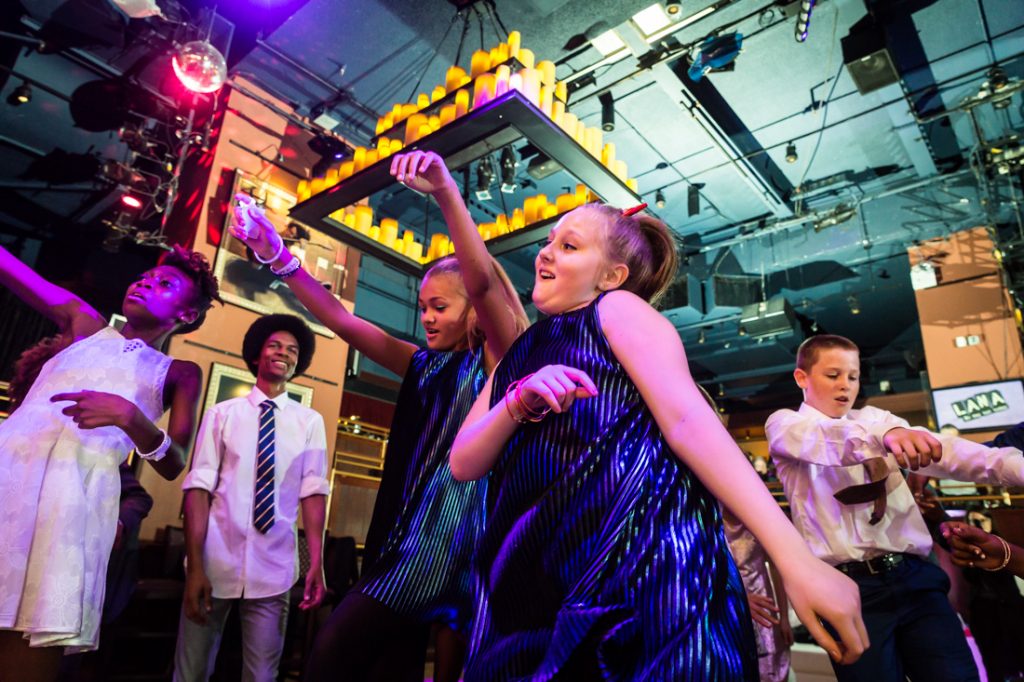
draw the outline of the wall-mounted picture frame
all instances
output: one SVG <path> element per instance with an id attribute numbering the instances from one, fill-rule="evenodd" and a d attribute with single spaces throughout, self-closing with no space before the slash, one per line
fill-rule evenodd
<path id="1" fill-rule="evenodd" d="M 227 400 L 248 395 L 251 390 L 255 385 L 256 379 L 248 370 L 215 362 L 211 364 L 210 378 L 204 402 L 203 412 L 213 405 Z M 286 390 L 290 398 L 307 407 L 311 407 L 314 391 L 313 387 L 304 386 L 289 382 L 286 386 Z"/>
<path id="2" fill-rule="evenodd" d="M 299 316 L 318 334 L 333 338 L 333 332 L 323 325 L 304 307 L 285 282 L 273 275 L 268 268 L 250 260 L 245 245 L 231 235 L 229 228 L 233 219 L 233 197 L 240 192 L 254 197 L 283 238 L 291 253 L 297 256 L 306 270 L 336 296 L 344 289 L 347 273 L 346 260 L 349 252 L 344 245 L 293 221 L 287 215 L 288 209 L 296 203 L 296 197 L 242 170 L 236 170 L 232 192 L 232 209 L 228 211 L 220 245 L 215 258 L 214 272 L 220 282 L 220 293 L 223 300 L 261 314 L 287 313 Z"/>

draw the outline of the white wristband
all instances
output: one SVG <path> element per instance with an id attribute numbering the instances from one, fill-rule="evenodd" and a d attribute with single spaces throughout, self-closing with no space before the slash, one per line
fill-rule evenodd
<path id="1" fill-rule="evenodd" d="M 141 458 L 154 463 L 159 461 L 165 456 L 171 445 L 171 439 L 169 435 L 164 429 L 159 430 L 163 434 L 163 438 L 159 445 L 151 452 L 145 453 L 136 448 L 136 452 L 140 458 Z"/>
<path id="2" fill-rule="evenodd" d="M 279 235 L 279 246 L 275 255 L 271 258 L 267 260 L 262 259 L 254 249 L 253 254 L 256 260 L 261 263 L 267 265 L 275 263 L 282 255 L 286 249 L 284 240 Z"/>

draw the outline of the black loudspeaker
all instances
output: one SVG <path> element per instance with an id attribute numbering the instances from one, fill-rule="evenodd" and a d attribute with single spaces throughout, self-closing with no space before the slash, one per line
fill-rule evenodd
<path id="1" fill-rule="evenodd" d="M 677 277 L 666 291 L 659 304 L 661 310 L 669 310 L 681 308 L 691 308 L 699 313 L 705 314 L 701 281 L 696 277 L 688 273 Z"/>
<path id="2" fill-rule="evenodd" d="M 742 307 L 762 299 L 760 277 L 753 275 L 713 275 L 708 282 L 705 289 L 706 297 L 706 310 L 709 311 L 716 307 Z"/>
<path id="3" fill-rule="evenodd" d="M 767 301 L 744 306 L 741 314 L 740 323 L 745 329 L 748 335 L 753 338 L 773 336 L 782 334 L 791 333 L 795 330 L 795 314 L 787 299 L 782 296 L 777 296 Z"/>
<path id="4" fill-rule="evenodd" d="M 841 39 L 843 61 L 860 94 L 866 94 L 899 81 L 900 76 L 887 49 L 883 30 L 868 17 L 866 17 L 851 27 L 849 34 Z"/>

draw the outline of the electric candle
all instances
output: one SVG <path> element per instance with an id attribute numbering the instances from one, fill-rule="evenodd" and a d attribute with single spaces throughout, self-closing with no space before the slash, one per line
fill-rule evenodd
<path id="1" fill-rule="evenodd" d="M 445 86 L 448 93 L 452 92 L 460 87 L 466 74 L 464 70 L 458 66 L 453 66 L 448 69 L 446 75 Z"/>
<path id="2" fill-rule="evenodd" d="M 482 50 L 476 50 L 471 57 L 470 79 L 474 79 L 481 74 L 487 72 L 490 68 L 491 64 L 490 57 L 490 53 Z"/>

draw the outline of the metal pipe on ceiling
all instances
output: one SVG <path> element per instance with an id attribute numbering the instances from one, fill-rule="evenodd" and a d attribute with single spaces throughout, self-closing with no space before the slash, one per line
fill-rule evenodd
<path id="1" fill-rule="evenodd" d="M 281 60 L 324 87 L 336 93 L 344 96 L 344 101 L 348 103 L 365 115 L 374 120 L 380 117 L 380 114 L 358 100 L 348 88 L 332 83 L 314 72 L 287 54 L 261 39 L 257 39 L 256 44 L 273 56 Z"/>
<path id="2" fill-rule="evenodd" d="M 731 246 L 754 239 L 758 239 L 822 218 L 834 209 L 817 211 L 801 216 L 786 219 L 766 226 L 762 229 L 749 233 L 707 244 L 701 247 L 697 253 L 704 253 Z M 950 174 L 933 176 L 890 188 L 876 193 L 863 196 L 857 202 L 857 206 L 879 199 L 909 191 L 936 183 L 948 181 L 971 173 L 971 169 L 963 169 Z M 731 226 L 725 229 L 741 229 L 759 224 L 761 220 L 753 220 Z"/>

